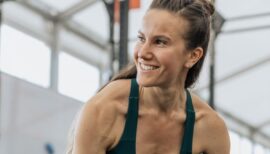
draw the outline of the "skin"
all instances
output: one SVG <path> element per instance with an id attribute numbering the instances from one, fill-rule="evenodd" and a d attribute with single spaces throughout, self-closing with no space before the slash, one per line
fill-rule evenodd
<path id="1" fill-rule="evenodd" d="M 202 57 L 203 49 L 199 47 L 187 52 L 185 45 L 185 41 L 182 37 L 186 30 L 188 23 L 182 18 L 166 11 L 153 9 L 148 11 L 143 19 L 143 23 L 138 35 L 139 39 L 134 51 L 134 61 L 137 67 L 137 81 L 140 86 L 139 112 L 136 143 L 136 154 L 179 154 L 182 136 L 184 132 L 183 127 L 186 117 L 185 108 L 186 96 L 184 88 L 184 84 L 188 70 Z M 73 154 L 103 154 L 117 145 L 123 132 L 128 105 L 128 98 L 130 90 L 130 80 L 117 80 L 109 84 L 86 103 L 82 109 L 75 128 L 74 145 Z M 193 153 L 198 154 L 203 152 L 209 154 L 229 154 L 230 146 L 228 132 L 223 120 L 219 117 L 217 113 L 212 109 L 196 95 L 192 94 L 193 103 L 196 114 L 196 121 L 194 129 L 193 142 Z M 156 70 L 143 70 L 140 63 L 150 66 L 155 66 Z"/>

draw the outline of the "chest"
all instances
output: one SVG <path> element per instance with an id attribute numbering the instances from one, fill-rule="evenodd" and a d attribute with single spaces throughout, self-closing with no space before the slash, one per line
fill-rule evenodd
<path id="1" fill-rule="evenodd" d="M 183 140 L 183 136 L 185 132 L 185 118 L 187 117 L 183 116 L 185 115 L 177 117 L 169 118 L 157 117 L 159 118 L 149 117 L 139 117 L 138 120 L 136 139 L 136 154 L 165 154 L 163 153 L 170 154 L 180 154 L 181 145 Z M 201 152 L 201 150 L 199 146 L 196 142 L 197 142 L 194 135 L 193 142 L 193 151 L 197 154 Z M 198 146 L 195 145 L 197 144 Z"/>

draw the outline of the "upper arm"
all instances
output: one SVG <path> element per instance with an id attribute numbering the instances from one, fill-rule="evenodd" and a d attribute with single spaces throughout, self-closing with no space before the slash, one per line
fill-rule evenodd
<path id="1" fill-rule="evenodd" d="M 223 120 L 217 113 L 217 112 L 212 109 L 206 102 L 201 99 L 196 95 L 192 95 L 192 98 L 194 102 L 194 106 L 196 111 L 197 111 L 198 120 L 195 125 L 197 132 L 198 141 L 197 143 L 202 151 L 208 154 L 230 154 L 230 141 L 228 131 L 224 121 Z"/>
<path id="2" fill-rule="evenodd" d="M 119 116 L 119 110 L 117 104 L 123 100 L 123 98 L 129 97 L 125 95 L 126 91 L 120 90 L 125 85 L 130 83 L 127 81 L 117 81 L 108 85 L 101 91 L 97 94 L 89 101 L 84 105 L 82 109 L 75 125 L 74 136 L 74 141 L 72 154 L 105 154 L 107 149 L 111 147 L 115 141 L 116 137 L 115 132 L 117 122 L 116 122 Z"/>
<path id="3" fill-rule="evenodd" d="M 111 129 L 109 128 L 113 127 L 114 119 L 113 111 L 110 111 L 107 107 L 103 107 L 95 102 L 91 102 L 91 103 L 85 105 L 82 110 L 79 117 L 75 127 L 74 133 L 74 137 L 73 154 L 105 154 L 106 150 L 110 143 L 112 143 L 113 139 L 111 135 Z M 103 112 L 107 112 L 106 114 Z"/>
<path id="4" fill-rule="evenodd" d="M 208 124 L 207 129 L 208 130 L 204 130 L 204 137 L 206 150 L 205 150 L 207 154 L 230 154 L 230 141 L 228 131 L 224 122 L 217 114 L 212 114 L 211 117 L 209 117 L 206 123 Z"/>

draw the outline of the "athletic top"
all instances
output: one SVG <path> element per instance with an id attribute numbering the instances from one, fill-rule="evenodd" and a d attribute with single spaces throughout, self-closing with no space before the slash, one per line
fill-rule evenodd
<path id="1" fill-rule="evenodd" d="M 136 131 L 137 127 L 138 111 L 139 90 L 138 85 L 136 81 L 136 79 L 131 79 L 131 89 L 130 93 L 129 98 L 128 112 L 126 117 L 126 121 L 123 133 L 119 142 L 118 145 L 111 150 L 106 152 L 106 154 L 136 154 Z M 188 90 L 186 90 L 187 97 L 186 102 L 186 115 L 187 113 L 184 129 L 184 133 L 181 147 L 180 154 L 192 154 L 192 148 L 193 132 L 195 120 L 195 113 L 193 108 L 192 101 L 190 94 Z"/>

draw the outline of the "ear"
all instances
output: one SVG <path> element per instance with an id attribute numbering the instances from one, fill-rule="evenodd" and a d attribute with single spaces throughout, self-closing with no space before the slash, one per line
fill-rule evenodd
<path id="1" fill-rule="evenodd" d="M 200 60 L 204 53 L 202 48 L 200 47 L 198 47 L 196 48 L 194 50 L 190 51 L 188 51 L 188 55 L 187 58 L 188 58 L 185 64 L 185 67 L 189 69 L 191 68 Z"/>

